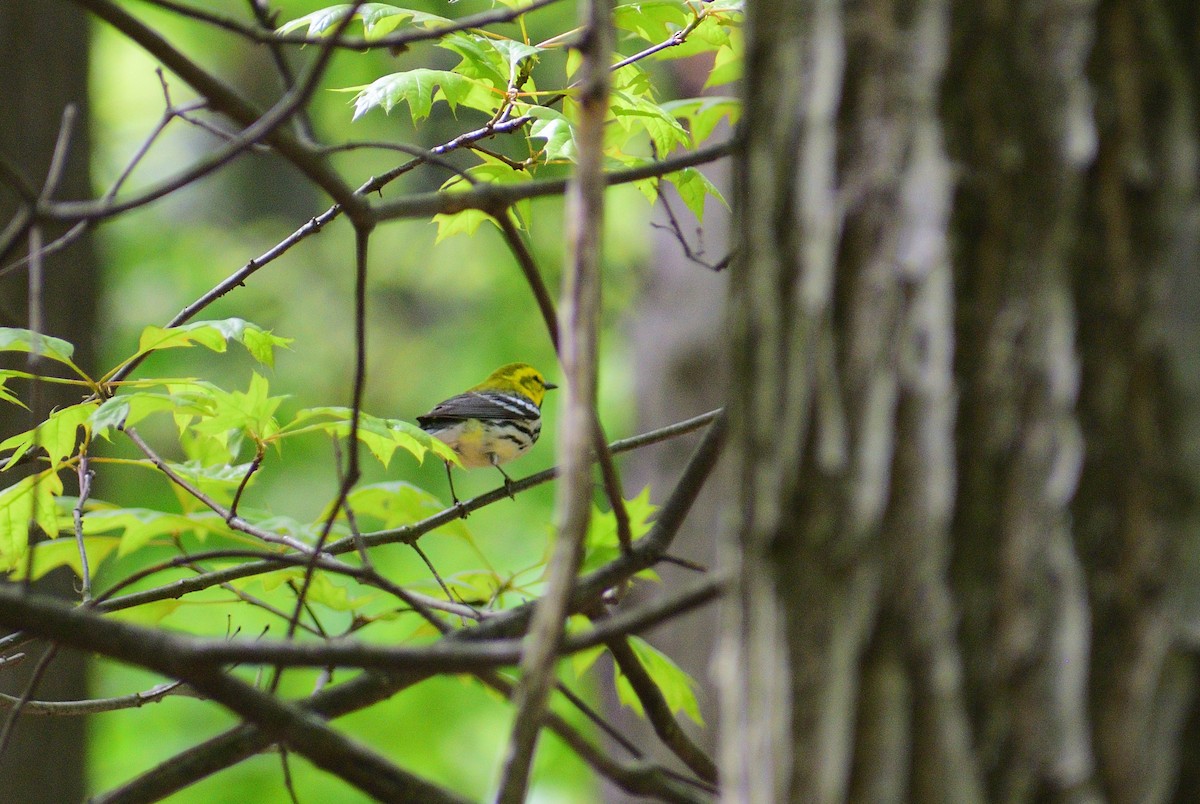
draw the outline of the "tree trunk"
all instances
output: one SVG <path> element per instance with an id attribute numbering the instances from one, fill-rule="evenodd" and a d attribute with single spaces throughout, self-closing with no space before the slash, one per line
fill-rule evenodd
<path id="1" fill-rule="evenodd" d="M 0 5 L 0 62 L 4 78 L 0 85 L 0 153 L 23 173 L 36 190 L 40 190 L 49 168 L 65 106 L 75 103 L 79 110 L 70 138 L 70 156 L 56 198 L 90 198 L 89 154 L 90 144 L 86 97 L 87 90 L 88 28 L 85 15 L 71 4 L 8 0 Z M 13 738 L 0 760 L 0 799 L 23 802 L 79 802 L 84 796 L 84 722 L 78 718 L 23 717 L 17 723 Z M 76 362 L 86 370 L 94 365 L 93 340 L 97 332 L 96 264 L 89 238 L 85 237 L 69 248 L 43 258 L 43 299 L 50 300 L 44 312 L 44 331 L 77 345 Z M 75 651 L 61 650 L 36 690 L 36 698 L 69 700 L 86 698 L 85 658 Z M 30 427 L 32 421 L 41 421 L 51 408 L 79 400 L 61 392 L 64 386 L 42 384 L 39 410 L 31 415 L 9 404 L 0 409 L 0 438 Z M 28 327 L 28 274 L 20 270 L 0 280 L 0 326 Z M 20 696 L 43 648 L 34 644 L 23 664 L 0 672 L 0 691 Z M 74 577 L 67 571 L 52 574 L 41 583 L 42 590 L 77 598 Z M 0 192 L 0 220 L 10 220 L 17 201 L 8 188 Z M 6 265 L 26 250 L 24 242 L 0 264 Z M 63 232 L 49 228 L 42 232 L 46 243 Z"/>
<path id="2" fill-rule="evenodd" d="M 1194 406 L 1200 333 L 1196 315 L 1200 72 L 1194 3 L 1069 0 L 978 3 L 937 0 L 799 1 L 751 4 L 748 15 L 744 139 L 734 181 L 736 249 L 729 304 L 733 346 L 730 422 L 741 519 L 727 550 L 736 585 L 725 611 L 721 654 L 722 776 L 728 801 L 1163 801 L 1198 789 L 1195 630 L 1195 507 L 1200 435 Z"/>

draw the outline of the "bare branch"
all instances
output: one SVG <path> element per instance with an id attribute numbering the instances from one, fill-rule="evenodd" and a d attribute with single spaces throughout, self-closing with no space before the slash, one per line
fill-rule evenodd
<path id="1" fill-rule="evenodd" d="M 441 214 L 452 214 L 471 209 L 478 209 L 498 218 L 504 209 L 522 200 L 562 194 L 567 190 L 567 179 L 548 179 L 504 185 L 490 183 L 462 192 L 435 192 L 414 194 L 394 201 L 382 203 L 372 208 L 377 220 L 382 221 L 400 218 L 418 218 Z M 651 162 L 637 167 L 604 174 L 604 183 L 610 186 L 658 177 L 690 167 L 715 161 L 730 155 L 736 145 L 732 140 Z"/>
<path id="2" fill-rule="evenodd" d="M 499 804 L 519 804 L 525 799 L 529 776 L 547 702 L 554 682 L 554 660 L 561 642 L 571 594 L 583 555 L 583 545 L 591 515 L 591 479 L 589 450 L 599 429 L 595 409 L 601 285 L 599 276 L 604 194 L 603 153 L 604 124 L 609 102 L 609 60 L 613 37 L 610 0 L 585 0 L 580 6 L 584 29 L 579 48 L 583 61 L 580 69 L 579 114 L 575 130 L 579 156 L 567 199 L 568 261 L 561 294 L 560 315 L 560 358 L 566 381 L 559 425 L 558 453 L 562 476 L 556 500 L 557 538 L 547 571 L 546 591 L 538 602 L 529 629 L 529 646 L 521 664 L 521 676 L 513 699 L 516 711 L 497 796 Z"/>
<path id="3" fill-rule="evenodd" d="M 689 738 L 675 718 L 661 690 L 643 665 L 625 637 L 605 642 L 622 674 L 629 682 L 642 705 L 647 718 L 661 740 L 677 757 L 703 780 L 716 785 L 718 776 L 716 764 L 702 749 Z"/>
<path id="4" fill-rule="evenodd" d="M 268 143 L 338 202 L 353 220 L 364 220 L 368 210 L 314 147 L 308 146 L 281 125 L 309 98 L 333 51 L 328 45 L 322 48 L 294 92 L 288 92 L 270 112 L 263 114 L 226 84 L 189 59 L 157 33 L 110 0 L 75 0 L 113 26 L 160 61 L 207 99 L 213 109 L 223 113 L 246 128 L 240 136 L 219 151 L 225 158 L 203 160 L 195 169 L 214 170 L 252 143 L 262 140 Z M 54 217 L 68 220 L 115 214 L 128 206 L 121 204 L 95 204 L 85 203 L 55 205 Z M 150 192 L 143 197 L 170 192 L 166 185 L 159 185 L 158 194 Z"/>
<path id="5" fill-rule="evenodd" d="M 534 0 L 525 6 L 517 8 L 502 7 L 461 18 L 448 25 L 422 30 L 409 29 L 370 40 L 345 37 L 339 33 L 326 36 L 310 36 L 295 34 L 276 34 L 273 30 L 252 26 L 234 19 L 169 0 L 142 0 L 148 3 L 235 33 L 259 43 L 295 45 L 310 45 L 323 44 L 349 50 L 366 50 L 372 48 L 400 48 L 420 42 L 437 40 L 455 32 L 512 21 L 525 14 L 552 4 L 559 0 Z"/>
<path id="6" fill-rule="evenodd" d="M 306 559 L 306 553 L 301 556 L 284 556 L 273 557 L 210 573 L 207 577 L 178 580 L 164 587 L 136 592 L 106 601 L 98 607 L 102 610 L 117 610 L 166 599 L 172 599 L 225 582 L 272 571 L 284 562 L 296 564 Z M 462 512 L 453 507 L 408 526 L 362 534 L 362 543 L 369 547 L 385 544 L 412 543 L 424 535 L 460 517 Z M 713 411 L 635 437 L 614 442 L 609 448 L 617 454 L 656 443 L 691 432 L 716 421 L 721 411 Z M 462 503 L 462 507 L 469 513 L 509 496 L 504 486 Z M 512 482 L 514 493 L 548 482 L 557 476 L 557 468 L 552 468 Z M 325 556 L 337 555 L 359 549 L 352 536 L 329 544 L 324 551 Z M 323 568 L 350 574 L 359 571 L 352 566 L 336 564 L 322 564 Z M 471 615 L 466 607 L 459 606 L 453 613 Z M 425 599 L 425 605 L 433 607 L 432 599 Z M 0 648 L 7 646 L 0 639 Z"/>
<path id="7" fill-rule="evenodd" d="M 650 565 L 667 549 L 721 453 L 726 431 L 725 420 L 718 418 L 695 452 L 650 533 L 636 544 L 631 553 L 580 579 L 573 600 L 581 608 L 592 605 L 602 592 Z M 236 763 L 269 746 L 273 740 L 271 735 L 253 726 L 244 724 L 174 757 L 123 788 L 130 801 L 156 801 L 206 775 Z M 423 673 L 386 673 L 366 672 L 345 683 L 323 690 L 303 703 L 303 709 L 325 718 L 333 718 L 373 705 L 426 678 Z M 531 606 L 527 605 L 504 613 L 473 628 L 457 630 L 448 636 L 448 640 L 479 640 L 518 635 L 527 624 Z M 624 782 L 632 786 L 653 779 L 635 770 Z"/>
<path id="8" fill-rule="evenodd" d="M 126 695 L 107 698 L 72 701 L 53 701 L 29 700 L 24 703 L 24 714 L 39 716 L 83 716 L 140 707 L 150 703 L 156 703 L 184 686 L 181 682 L 175 681 L 157 685 L 151 689 Z M 5 694 L 0 694 L 0 708 L 11 707 L 18 704 L 21 699 Z"/>

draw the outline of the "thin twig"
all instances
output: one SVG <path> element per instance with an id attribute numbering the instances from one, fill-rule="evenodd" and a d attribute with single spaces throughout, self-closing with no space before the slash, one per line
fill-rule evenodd
<path id="1" fill-rule="evenodd" d="M 135 708 L 159 701 L 183 687 L 182 682 L 174 681 L 157 685 L 151 689 L 126 695 L 107 698 L 69 701 L 54 701 L 32 700 L 24 701 L 24 714 L 38 716 L 83 716 Z M 0 708 L 9 708 L 20 703 L 20 698 L 0 693 Z"/>
<path id="2" fill-rule="evenodd" d="M 711 264 L 703 259 L 704 251 L 703 246 L 693 251 L 682 231 L 682 228 L 672 208 L 668 198 L 662 189 L 662 183 L 660 180 L 659 184 L 658 199 L 662 205 L 669 221 L 669 227 L 652 221 L 650 223 L 651 227 L 672 233 L 682 249 L 686 258 L 693 263 L 700 265 L 714 272 L 719 272 L 728 266 L 730 259 L 728 255 L 719 262 Z"/>
<path id="3" fill-rule="evenodd" d="M 300 541 L 288 535 L 264 530 L 233 514 L 213 498 L 179 474 L 144 441 L 134 428 L 126 427 L 121 429 L 147 458 L 174 483 L 190 495 L 222 517 L 230 528 L 255 536 L 265 542 L 284 545 L 307 555 L 314 555 L 317 551 Z"/>
<path id="4" fill-rule="evenodd" d="M 255 456 L 239 483 L 229 508 L 229 517 L 236 517 L 239 504 L 244 491 L 253 475 L 260 467 L 265 455 L 265 443 L 260 442 L 257 446 Z"/>
<path id="5" fill-rule="evenodd" d="M 717 785 L 718 775 L 716 764 L 681 728 L 657 683 L 643 665 L 625 636 L 605 642 L 621 673 L 630 684 L 655 732 L 665 746 L 702 780 Z"/>
<path id="6" fill-rule="evenodd" d="M 306 553 L 301 556 L 282 555 L 215 572 L 208 578 L 181 579 L 163 587 L 136 592 L 106 601 L 99 607 L 103 610 L 118 610 L 180 596 L 207 588 L 219 583 L 273 571 L 283 562 L 295 565 L 308 559 Z M 418 522 L 402 527 L 362 534 L 362 541 L 369 547 L 399 543 L 412 543 L 426 534 L 449 523 L 461 515 L 456 508 L 449 508 Z M 717 410 L 610 444 L 611 450 L 616 454 L 650 445 L 689 433 L 713 423 L 721 413 Z M 463 507 L 472 512 L 492 503 L 508 498 L 508 493 L 503 486 L 461 503 Z M 553 480 L 557 475 L 557 468 L 552 468 L 512 482 L 515 493 Z M 328 545 L 324 551 L 327 557 L 357 550 L 354 538 L 344 538 Z M 346 574 L 357 573 L 359 569 L 348 565 L 340 565 L 337 570 Z M 12 646 L 0 638 L 0 649 Z M 426 599 L 425 605 L 433 607 L 432 599 Z M 98 597 L 104 600 L 109 592 Z M 135 573 L 136 580 L 143 576 Z M 323 569 L 331 569 L 325 563 Z"/>
<path id="7" fill-rule="evenodd" d="M 27 702 L 31 700 L 59 650 L 59 645 L 52 644 L 47 647 L 46 651 L 39 659 L 20 697 L 11 703 L 8 715 L 0 731 L 0 758 L 4 755 L 15 730 L 16 724 Z"/>
<path id="8" fill-rule="evenodd" d="M 84 514 L 84 507 L 90 495 L 94 473 L 89 466 L 89 458 L 85 450 L 81 448 L 77 470 L 77 474 L 79 485 L 79 496 L 76 504 L 73 509 L 73 520 L 77 545 L 79 551 L 81 564 L 81 597 L 83 603 L 88 603 L 91 599 L 91 573 L 84 538 L 83 518 Z"/>
<path id="9" fill-rule="evenodd" d="M 518 8 L 499 8 L 464 17 L 437 28 L 418 30 L 408 29 L 374 39 L 343 38 L 341 33 L 317 36 L 294 34 L 277 34 L 271 29 L 261 29 L 236 20 L 170 0 L 142 0 L 154 5 L 232 32 L 256 42 L 292 45 L 330 44 L 334 47 L 359 51 L 377 47 L 399 48 L 420 42 L 437 40 L 455 32 L 512 21 L 525 14 L 552 4 L 559 0 L 537 0 Z"/>
<path id="10" fill-rule="evenodd" d="M 581 5 L 582 24 L 579 111 L 575 132 L 579 156 L 567 199 L 567 226 L 570 232 L 569 254 L 561 296 L 560 361 L 567 381 L 560 415 L 558 449 L 562 476 L 556 501 L 558 533 L 546 575 L 546 590 L 535 607 L 528 633 L 528 647 L 521 663 L 521 677 L 513 697 L 515 713 L 496 798 L 498 804 L 519 804 L 525 800 L 533 759 L 554 677 L 554 661 L 560 646 L 591 513 L 590 447 L 600 432 L 595 410 L 600 299 L 600 254 L 604 196 L 603 150 L 604 122 L 608 110 L 610 73 L 607 62 L 613 37 L 610 0 L 585 0 Z M 613 501 L 614 509 L 622 498 L 618 488 Z M 607 452 L 601 436 L 600 453 Z"/>

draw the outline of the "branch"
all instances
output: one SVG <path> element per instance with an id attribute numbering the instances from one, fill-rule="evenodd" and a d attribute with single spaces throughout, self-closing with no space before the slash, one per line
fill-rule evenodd
<path id="1" fill-rule="evenodd" d="M 564 278 L 560 308 L 560 358 L 566 381 L 559 425 L 558 453 L 562 476 L 556 501 L 557 538 L 547 571 L 546 591 L 536 606 L 529 629 L 527 651 L 521 662 L 521 675 L 513 699 L 516 711 L 496 800 L 501 804 L 519 804 L 525 800 L 538 737 L 554 679 L 554 664 L 563 635 L 570 597 L 582 559 L 591 510 L 591 478 L 589 449 L 596 426 L 597 350 L 601 293 L 600 268 L 604 194 L 603 153 L 604 123 L 609 104 L 609 57 L 613 35 L 609 0 L 585 0 L 581 5 L 584 30 L 579 49 L 582 58 L 578 117 L 575 133 L 579 156 L 567 201 L 570 258 Z"/>
<path id="2" fill-rule="evenodd" d="M 208 100 L 211 108 L 226 115 L 244 127 L 245 131 L 222 151 L 237 143 L 239 151 L 261 139 L 269 144 L 341 205 L 353 220 L 364 220 L 370 215 L 367 205 L 354 194 L 318 150 L 300 141 L 294 134 L 280 126 L 311 94 L 334 48 L 327 46 L 321 50 L 305 78 L 301 80 L 295 92 L 287 93 L 266 116 L 226 84 L 185 56 L 160 35 L 110 0 L 74 0 L 77 4 L 89 10 L 134 41 Z M 56 204 L 54 217 L 69 220 L 112 214 L 123 206 L 80 202 Z M 348 21 L 339 26 L 339 32 Z"/>
<path id="3" fill-rule="evenodd" d="M 97 608 L 103 611 L 118 610 L 167 599 L 173 599 L 223 583 L 272 571 L 285 562 L 298 563 L 307 559 L 302 556 L 283 555 L 216 571 L 202 577 L 180 579 L 166 586 L 136 592 L 100 603 Z M 413 543 L 425 534 L 461 517 L 461 510 L 453 507 L 408 526 L 362 534 L 361 543 L 368 547 L 386 544 Z M 718 419 L 720 411 L 713 411 L 634 437 L 614 442 L 610 447 L 615 454 L 646 446 L 691 432 Z M 508 497 L 508 493 L 503 486 L 492 491 L 463 502 L 460 506 L 469 513 Z M 523 491 L 554 479 L 557 475 L 557 468 L 552 468 L 512 482 L 513 493 Z M 348 537 L 327 545 L 325 556 L 342 554 L 358 549 L 354 538 Z M 352 575 L 360 570 L 349 565 L 330 564 L 321 567 Z"/>
<path id="4" fill-rule="evenodd" d="M 472 209 L 480 210 L 498 218 L 506 208 L 522 200 L 566 193 L 568 179 L 548 179 L 514 184 L 487 183 L 465 191 L 420 193 L 377 205 L 372 209 L 379 222 L 391 219 L 428 217 L 437 214 L 453 214 Z M 658 177 L 690 167 L 715 161 L 730 155 L 736 146 L 734 139 L 628 169 L 606 173 L 604 177 L 605 186 L 610 186 Z"/>
<path id="5" fill-rule="evenodd" d="M 645 668 L 626 638 L 622 637 L 614 640 L 608 640 L 606 644 L 622 674 L 627 679 L 642 705 L 647 718 L 662 742 L 689 768 L 704 781 L 714 784 L 718 781 L 717 767 L 711 758 L 687 736 L 675 718 L 662 692 Z"/>
<path id="6" fill-rule="evenodd" d="M 464 641 L 448 637 L 431 645 L 412 647 L 370 645 L 354 639 L 338 639 L 316 642 L 232 640 L 189 636 L 103 617 L 84 607 L 71 607 L 52 597 L 23 593 L 18 586 L 0 586 L 0 623 L 63 645 L 93 652 L 151 669 L 184 681 L 191 681 L 191 673 L 227 665 L 269 664 L 284 667 L 344 667 L 420 673 L 426 675 L 476 672 L 519 663 L 525 650 L 523 641 L 508 635 Z M 681 592 L 621 611 L 597 623 L 592 630 L 563 639 L 561 648 L 565 656 L 654 626 L 715 599 L 726 585 L 725 578 L 711 577 L 695 582 Z M 138 650 L 155 656 L 138 659 Z"/>
<path id="7" fill-rule="evenodd" d="M 723 419 L 718 418 L 695 452 L 650 533 L 636 544 L 631 553 L 580 579 L 571 602 L 581 610 L 593 604 L 605 590 L 650 566 L 666 550 L 715 464 L 724 443 L 726 427 Z M 273 742 L 270 735 L 251 725 L 240 725 L 174 757 L 123 788 L 127 801 L 154 801 L 188 785 L 198 779 L 232 765 L 268 747 Z M 303 709 L 325 718 L 333 718 L 368 707 L 428 677 L 415 672 L 387 674 L 366 672 L 345 683 L 321 691 L 302 704 Z M 521 634 L 528 620 L 530 603 L 486 621 L 474 628 L 455 631 L 445 639 L 452 641 L 496 638 Z"/>
<path id="8" fill-rule="evenodd" d="M 552 4 L 559 0 L 536 0 L 520 8 L 498 8 L 454 20 L 451 24 L 424 30 L 406 30 L 373 39 L 346 38 L 339 35 L 311 36 L 296 34 L 277 34 L 272 30 L 255 27 L 236 20 L 169 0 L 142 0 L 148 3 L 176 13 L 232 32 L 258 43 L 300 45 L 326 44 L 332 47 L 362 51 L 372 48 L 401 48 L 415 43 L 439 39 L 456 32 L 489 25 L 510 22 L 525 14 Z"/>
<path id="9" fill-rule="evenodd" d="M 157 685 L 149 690 L 141 691 L 127 695 L 108 698 L 71 701 L 52 701 L 30 700 L 23 703 L 24 714 L 46 716 L 75 716 L 88 715 L 140 707 L 150 703 L 156 703 L 184 686 L 181 682 L 175 681 Z M 0 708 L 7 708 L 21 703 L 19 698 L 5 694 L 0 694 Z"/>

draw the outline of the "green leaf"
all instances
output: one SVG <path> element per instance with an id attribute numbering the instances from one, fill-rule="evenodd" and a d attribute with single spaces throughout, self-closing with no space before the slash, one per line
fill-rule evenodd
<path id="1" fill-rule="evenodd" d="M 649 136 L 660 156 L 666 156 L 678 146 L 687 147 L 691 144 L 688 132 L 678 120 L 649 97 L 623 92 L 614 91 L 610 107 L 617 123 L 630 135 L 643 131 Z"/>
<path id="2" fill-rule="evenodd" d="M 450 35 L 441 40 L 438 45 L 462 56 L 462 61 L 454 67 L 455 72 L 467 77 L 487 81 L 494 87 L 502 91 L 515 81 L 525 62 L 530 59 L 536 59 L 544 49 L 507 38 L 494 38 L 478 34 L 464 32 Z"/>
<path id="3" fill-rule="evenodd" d="M 396 448 L 402 448 L 411 453 L 420 463 L 429 452 L 456 465 L 461 465 L 458 456 L 448 445 L 434 438 L 414 424 L 398 419 L 384 419 L 362 412 L 359 422 L 358 437 L 386 468 Z M 349 437 L 351 408 L 326 406 L 300 410 L 292 421 L 280 429 L 279 434 L 288 437 L 309 432 L 324 432 L 337 437 Z M 329 421 L 312 421 L 324 418 Z"/>
<path id="4" fill-rule="evenodd" d="M 638 637 L 632 635 L 628 641 L 644 667 L 659 688 L 672 713 L 684 712 L 698 725 L 704 725 L 695 693 L 696 682 L 666 655 Z M 614 664 L 615 681 L 619 700 L 644 718 L 644 709 L 628 681 Z"/>
<path id="5" fill-rule="evenodd" d="M 431 29 L 452 24 L 449 19 L 424 12 L 378 3 L 363 3 L 352 18 L 363 22 L 364 36 L 367 40 L 377 39 L 393 31 L 406 21 L 410 21 L 416 26 Z M 287 34 L 306 27 L 308 36 L 325 36 L 331 34 L 353 6 L 349 4 L 339 4 L 315 11 L 286 23 L 275 31 L 279 34 Z"/>
<path id="6" fill-rule="evenodd" d="M 71 360 L 74 348 L 72 344 L 61 339 L 39 334 L 27 329 L 0 327 L 0 352 L 32 353 L 65 364 L 74 370 L 81 377 L 88 377 Z"/>
<path id="7" fill-rule="evenodd" d="M 348 497 L 348 504 L 358 518 L 370 517 L 378 522 L 381 529 L 393 529 L 423 520 L 444 510 L 445 504 L 426 490 L 405 481 L 392 481 L 366 485 L 356 488 Z M 469 532 L 460 518 L 439 529 L 440 532 L 470 539 Z M 328 517 L 328 510 L 319 518 L 324 519 Z"/>
<path id="8" fill-rule="evenodd" d="M 80 425 L 87 428 L 90 418 L 98 406 L 98 402 L 84 402 L 55 411 L 43 422 L 33 429 L 13 436 L 0 443 L 0 451 L 11 449 L 14 451 L 2 469 L 7 470 L 23 455 L 34 446 L 39 446 L 45 451 L 52 466 L 57 466 L 67 457 L 74 454 Z"/>
<path id="9" fill-rule="evenodd" d="M 307 36 L 319 36 L 331 33 L 345 17 L 353 6 L 349 4 L 340 4 L 318 10 L 288 22 L 276 30 L 276 34 L 287 34 L 308 26 Z"/>
<path id="10" fill-rule="evenodd" d="M 475 209 L 470 209 L 451 214 L 440 213 L 434 216 L 432 220 L 439 227 L 435 240 L 435 245 L 443 240 L 456 234 L 474 235 L 479 226 L 485 222 L 496 225 L 495 219 L 484 211 Z"/>
<path id="11" fill-rule="evenodd" d="M 157 625 L 168 616 L 184 605 L 188 605 L 187 601 L 176 599 L 171 600 L 160 600 L 125 609 L 116 610 L 106 615 L 121 621 L 147 626 Z"/>
<path id="12" fill-rule="evenodd" d="M 10 377 L 0 375 L 0 401 L 5 401 L 19 406 L 28 410 L 28 408 L 21 400 L 5 387 L 5 381 Z"/>
<path id="13" fill-rule="evenodd" d="M 363 20 L 365 38 L 369 40 L 378 39 L 392 32 L 408 20 L 413 26 L 430 30 L 451 25 L 452 21 L 444 17 L 417 10 L 403 8 L 377 3 L 367 3 L 362 6 L 356 16 Z"/>
<path id="14" fill-rule="evenodd" d="M 677 188 L 681 198 L 699 221 L 703 221 L 703 215 L 706 198 L 711 195 L 727 207 L 728 205 L 719 191 L 707 176 L 696 168 L 686 168 L 680 171 L 667 175 L 663 177 Z"/>
<path id="15" fill-rule="evenodd" d="M 13 485 L 0 491 L 0 572 L 13 570 L 23 561 L 27 548 L 30 524 L 34 523 L 52 538 L 58 534 L 58 523 L 55 498 L 63 492 L 62 481 L 55 470 L 49 469 L 21 479 Z"/>
<path id="16" fill-rule="evenodd" d="M 571 668 L 577 678 L 582 678 L 595 662 L 606 650 L 604 645 L 600 644 L 571 654 L 570 659 Z M 571 615 L 568 619 L 566 625 L 566 635 L 573 636 L 589 633 L 594 627 L 590 619 L 581 615 Z"/>
<path id="17" fill-rule="evenodd" d="M 664 41 L 687 25 L 693 16 L 688 5 L 682 0 L 648 0 L 650 1 L 618 5 L 613 12 L 613 24 L 617 29 L 632 33 L 652 43 Z"/>
<path id="18" fill-rule="evenodd" d="M 487 155 L 483 155 L 483 162 L 468 169 L 464 172 L 479 183 L 516 184 L 529 181 L 533 178 L 528 171 L 515 169 L 507 164 Z M 491 216 L 479 210 L 468 209 L 456 213 L 435 215 L 433 219 L 439 229 L 436 243 L 456 233 L 473 234 L 480 224 L 486 221 L 495 222 Z M 472 184 L 460 176 L 455 176 L 445 182 L 440 189 L 446 192 L 465 191 L 471 189 Z"/>
<path id="19" fill-rule="evenodd" d="M 216 399 L 217 387 L 207 382 L 191 380 L 163 380 L 166 392 L 146 391 L 136 391 L 120 394 L 104 401 L 93 414 L 90 423 L 94 436 L 108 438 L 111 432 L 125 426 L 134 426 L 150 415 L 161 412 L 171 412 L 178 422 L 188 423 L 196 416 L 212 415 L 217 404 Z"/>
<path id="20" fill-rule="evenodd" d="M 711 71 L 704 85 L 705 88 L 727 84 L 740 80 L 743 70 L 742 43 L 740 35 L 736 31 L 731 34 L 731 42 L 729 46 L 723 47 L 717 51 Z"/>
<path id="21" fill-rule="evenodd" d="M 429 116 L 434 101 L 443 99 L 454 111 L 459 104 L 491 114 L 495 112 L 503 101 L 503 97 L 491 90 L 487 83 L 448 71 L 420 68 L 381 77 L 368 85 L 344 88 L 337 91 L 354 91 L 358 93 L 352 101 L 356 109 L 352 119 L 356 120 L 372 108 L 380 107 L 388 114 L 398 103 L 407 102 L 414 125 Z"/>
<path id="22" fill-rule="evenodd" d="M 222 517 L 210 510 L 206 510 L 183 514 L 140 508 L 100 508 L 95 510 L 86 510 L 83 519 L 83 529 L 85 536 L 114 533 L 120 531 L 118 556 L 124 556 L 144 546 L 156 537 L 194 534 L 203 540 L 208 534 L 230 535 L 234 533 Z"/>
<path id="23" fill-rule="evenodd" d="M 730 126 L 736 125 L 741 113 L 742 106 L 739 99 L 731 97 L 719 97 L 713 96 L 671 101 L 662 104 L 662 108 L 673 116 L 686 121 L 691 133 L 693 146 L 698 147 L 708 140 L 716 126 L 723 120 L 728 120 Z"/>
<path id="24" fill-rule="evenodd" d="M 573 129 L 566 116 L 557 110 L 541 106 L 531 106 L 522 112 L 535 118 L 530 127 L 528 136 L 545 140 L 544 152 L 547 160 L 563 160 L 573 162 L 577 161 L 578 152 Z"/>
<path id="25" fill-rule="evenodd" d="M 588 572 L 598 568 L 618 558 L 621 553 L 615 517 L 611 511 L 604 511 L 594 507 L 585 544 L 585 555 L 582 572 Z M 658 508 L 650 502 L 650 491 L 648 485 L 635 497 L 625 501 L 625 508 L 630 521 L 631 538 L 635 541 L 645 535 L 652 527 L 651 518 Z"/>
<path id="26" fill-rule="evenodd" d="M 82 562 L 76 539 L 62 538 L 37 543 L 33 548 L 31 579 L 37 580 L 48 572 L 61 566 L 70 567 L 78 578 L 83 578 Z M 84 546 L 88 559 L 89 568 L 94 575 L 101 562 L 117 547 L 119 540 L 115 537 L 101 537 L 84 537 Z M 20 562 L 14 571 L 10 580 L 23 580 L 25 576 L 25 562 Z"/>
<path id="27" fill-rule="evenodd" d="M 286 347 L 293 340 L 276 336 L 256 325 L 239 318 L 194 322 L 171 328 L 148 326 L 142 332 L 135 358 L 153 351 L 199 345 L 218 353 L 223 353 L 229 340 L 242 343 L 256 360 L 267 365 L 273 365 L 275 347 Z"/>
<path id="28" fill-rule="evenodd" d="M 268 380 L 257 372 L 253 372 L 247 392 L 228 392 L 214 388 L 212 392 L 213 410 L 190 427 L 199 435 L 220 436 L 232 431 L 243 432 L 256 441 L 266 441 L 278 432 L 279 426 L 274 417 L 275 412 L 286 396 L 268 396 Z"/>

